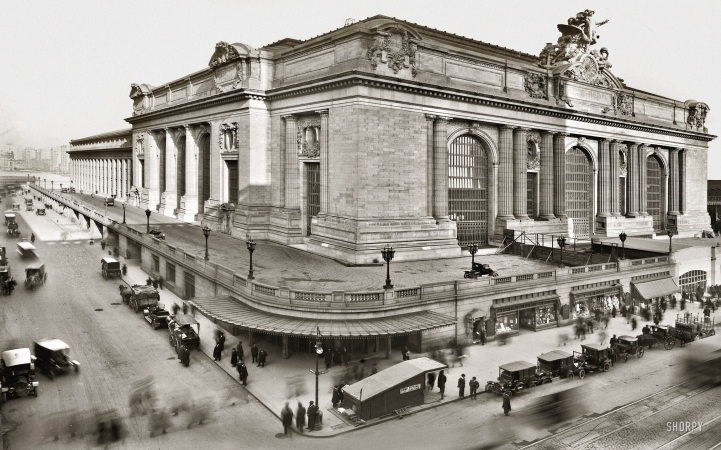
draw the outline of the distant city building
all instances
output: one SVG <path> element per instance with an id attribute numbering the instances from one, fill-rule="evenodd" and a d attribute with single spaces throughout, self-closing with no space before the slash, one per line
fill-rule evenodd
<path id="1" fill-rule="evenodd" d="M 69 173 L 69 164 L 70 160 L 68 150 L 69 152 L 70 146 L 68 145 L 64 145 L 60 147 L 60 162 L 59 171 L 64 174 Z"/>

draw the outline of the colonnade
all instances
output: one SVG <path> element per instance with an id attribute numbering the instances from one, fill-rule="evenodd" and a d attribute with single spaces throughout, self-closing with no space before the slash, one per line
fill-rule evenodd
<path id="1" fill-rule="evenodd" d="M 129 192 L 132 175 L 132 168 L 129 158 L 100 158 L 84 158 L 71 160 L 71 178 L 77 191 L 93 193 L 104 196 L 114 196 L 120 199 L 126 198 Z"/>

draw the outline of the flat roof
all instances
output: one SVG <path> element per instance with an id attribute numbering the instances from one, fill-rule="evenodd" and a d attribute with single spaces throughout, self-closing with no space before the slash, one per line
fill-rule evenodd
<path id="1" fill-rule="evenodd" d="M 32 250 L 36 250 L 36 248 L 31 243 L 27 242 L 21 242 L 16 245 L 24 250 L 28 251 Z"/>
<path id="2" fill-rule="evenodd" d="M 512 372 L 523 370 L 530 368 L 534 368 L 537 366 L 534 364 L 532 364 L 525 361 L 517 361 L 505 364 L 499 367 L 504 370 Z"/>
<path id="3" fill-rule="evenodd" d="M 50 338 L 52 339 L 43 339 L 36 341 L 37 344 L 52 351 L 56 351 L 65 350 L 71 348 L 67 344 L 62 341 L 58 339 Z"/>
<path id="4" fill-rule="evenodd" d="M 448 366 L 426 357 L 422 357 L 406 361 L 401 362 L 355 383 L 344 387 L 343 391 L 353 397 L 362 401 L 372 398 L 401 384 L 410 379 L 427 372 L 439 370 L 446 368 Z"/>
<path id="5" fill-rule="evenodd" d="M 2 358 L 5 365 L 9 367 L 24 364 L 31 364 L 31 354 L 30 349 L 26 348 L 22 348 L 20 349 L 9 350 L 2 353 Z"/>
<path id="6" fill-rule="evenodd" d="M 553 350 L 553 351 L 545 353 L 539 356 L 537 358 L 548 362 L 565 359 L 573 356 L 573 355 L 563 351 L 557 350 Z"/>
<path id="7" fill-rule="evenodd" d="M 588 348 L 599 351 L 602 350 L 608 349 L 608 347 L 603 345 L 595 344 L 582 344 L 582 347 Z"/>

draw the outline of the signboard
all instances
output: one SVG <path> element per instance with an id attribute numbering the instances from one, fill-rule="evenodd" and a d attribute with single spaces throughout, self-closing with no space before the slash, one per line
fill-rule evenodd
<path id="1" fill-rule="evenodd" d="M 417 384 L 415 385 L 414 385 L 406 387 L 400 389 L 400 394 L 403 394 L 415 391 L 421 389 L 421 384 Z"/>

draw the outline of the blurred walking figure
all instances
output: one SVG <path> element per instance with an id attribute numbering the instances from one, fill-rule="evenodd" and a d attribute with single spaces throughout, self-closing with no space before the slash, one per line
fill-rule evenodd
<path id="1" fill-rule="evenodd" d="M 350 352 L 344 347 L 343 346 L 342 356 L 344 364 L 347 368 L 349 361 L 350 363 Z"/>
<path id="2" fill-rule="evenodd" d="M 203 425 L 203 422 L 209 421 L 211 417 L 211 413 L 210 406 L 205 403 L 200 404 L 200 405 L 193 403 L 190 410 L 189 420 L 187 426 L 189 430 L 196 422 L 199 425 Z"/>
<path id="3" fill-rule="evenodd" d="M 262 367 L 264 368 L 266 361 L 267 356 L 267 352 L 263 349 L 261 349 L 258 355 L 258 367 Z"/>
<path id="4" fill-rule="evenodd" d="M 621 316 L 627 318 L 627 324 L 629 319 L 628 316 L 628 312 L 625 304 L 621 306 L 621 308 L 620 312 Z"/>
<path id="5" fill-rule="evenodd" d="M 471 399 L 476 400 L 477 390 L 480 386 L 480 384 L 476 379 L 476 377 L 472 377 L 471 381 L 469 383 L 470 395 Z"/>
<path id="6" fill-rule="evenodd" d="M 433 390 L 436 378 L 436 377 L 435 373 L 431 372 L 429 372 L 427 376 L 427 382 L 428 390 Z"/>
<path id="7" fill-rule="evenodd" d="M 238 361 L 238 356 L 236 348 L 232 349 L 232 350 L 230 363 L 232 367 L 235 367 L 236 366 Z"/>
<path id="8" fill-rule="evenodd" d="M 164 409 L 160 408 L 152 411 L 149 418 L 150 426 L 150 437 L 154 437 L 157 431 L 161 431 L 163 435 L 167 433 L 167 428 L 170 428 L 172 425 L 170 418 L 170 416 Z"/>
<path id="9" fill-rule="evenodd" d="M 293 413 L 289 406 L 289 402 L 285 402 L 285 406 L 281 412 L 281 417 L 284 430 L 284 435 L 289 435 L 289 431 L 292 425 L 293 421 Z M 291 437 L 292 439 L 292 434 Z"/>
<path id="10" fill-rule="evenodd" d="M 221 347 L 220 343 L 216 343 L 216 344 L 214 348 L 213 355 L 215 361 L 220 361 L 221 359 Z"/>
<path id="11" fill-rule="evenodd" d="M 237 370 L 239 374 L 239 378 L 243 385 L 244 386 L 246 386 L 247 379 L 248 375 L 248 371 L 246 366 L 244 362 L 242 360 L 237 366 Z"/>
<path id="12" fill-rule="evenodd" d="M 503 401 L 502 405 L 504 412 L 505 415 L 508 416 L 510 411 L 511 411 L 511 404 L 510 400 L 511 396 L 509 391 L 505 391 L 503 395 Z"/>
<path id="13" fill-rule="evenodd" d="M 184 366 L 189 367 L 190 352 L 186 345 L 181 345 L 178 352 L 178 357 L 180 361 Z"/>
<path id="14" fill-rule="evenodd" d="M 304 433 L 304 428 L 306 421 L 306 409 L 299 400 L 296 415 L 296 428 L 299 433 Z"/>
<path id="15" fill-rule="evenodd" d="M 637 322 L 635 318 L 636 317 L 631 317 L 631 325 L 632 331 L 635 331 L 637 327 Z"/>
<path id="16" fill-rule="evenodd" d="M 333 390 L 332 399 L 333 408 L 336 409 L 340 400 L 339 392 L 338 389 L 338 385 L 335 385 Z"/>
<path id="17" fill-rule="evenodd" d="M 259 350 L 256 344 L 253 342 L 251 346 L 252 363 L 256 363 L 257 361 Z"/>
<path id="18" fill-rule="evenodd" d="M 377 367 L 377 363 L 373 363 L 373 366 L 371 370 L 371 375 L 373 375 L 377 373 L 378 372 Z"/>
<path id="19" fill-rule="evenodd" d="M 444 397 L 445 386 L 447 378 L 443 370 L 441 370 L 438 375 L 437 382 L 441 395 L 441 401 Z"/>
<path id="20" fill-rule="evenodd" d="M 603 345 L 606 339 L 607 335 L 606 331 L 603 329 L 599 329 L 598 333 L 600 344 Z"/>
<path id="21" fill-rule="evenodd" d="M 505 345 L 509 343 L 510 343 L 510 337 L 509 333 L 501 333 L 496 336 L 496 340 L 498 343 L 498 345 Z"/>
<path id="22" fill-rule="evenodd" d="M 403 361 L 409 360 L 410 358 L 410 352 L 407 346 L 404 346 L 402 350 L 402 357 Z"/>
<path id="23" fill-rule="evenodd" d="M 242 345 L 242 341 L 239 341 L 239 342 L 236 347 L 236 351 L 238 358 L 239 361 L 243 360 L 244 356 L 244 350 Z"/>
<path id="24" fill-rule="evenodd" d="M 330 368 L 332 361 L 332 354 L 329 348 L 324 351 L 324 361 L 326 369 L 326 372 Z"/>
<path id="25" fill-rule="evenodd" d="M 560 331 L 558 335 L 558 346 L 565 345 L 563 346 L 567 345 L 568 337 L 568 333 L 565 331 Z"/>

